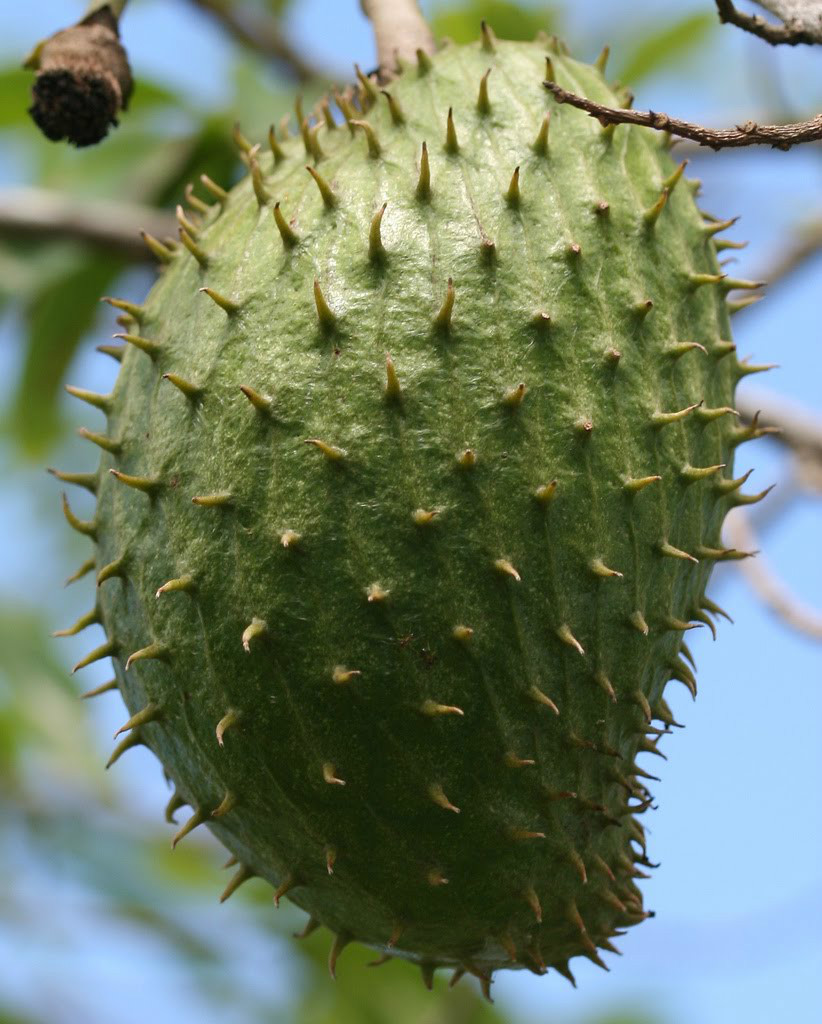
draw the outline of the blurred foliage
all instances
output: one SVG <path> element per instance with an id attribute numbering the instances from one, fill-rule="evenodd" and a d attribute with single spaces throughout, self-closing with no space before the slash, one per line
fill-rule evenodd
<path id="1" fill-rule="evenodd" d="M 459 43 L 466 43 L 477 39 L 481 20 L 485 20 L 500 38 L 523 40 L 531 40 L 541 31 L 554 32 L 558 23 L 556 7 L 548 5 L 526 6 L 506 0 L 469 0 L 460 4 L 437 7 L 431 20 L 432 28 L 436 38 L 448 37 Z"/>
<path id="2" fill-rule="evenodd" d="M 84 759 L 74 756 L 89 749 L 88 722 L 53 647 L 48 644 L 48 632 L 41 617 L 35 613 L 0 604 L 0 791 L 12 794 L 23 792 L 27 783 L 26 764 L 33 756 L 53 758 L 56 763 L 75 764 L 79 765 Z M 79 749 L 74 745 L 82 737 Z M 69 749 L 63 739 L 69 739 Z"/>
<path id="3" fill-rule="evenodd" d="M 620 62 L 618 66 L 618 79 L 630 86 L 662 69 L 669 70 L 681 63 L 698 49 L 716 28 L 716 17 L 711 10 L 700 11 L 672 19 L 664 19 L 647 25 L 639 37 L 634 37 L 620 48 Z"/>
<path id="4" fill-rule="evenodd" d="M 92 720 L 48 638 L 47 611 L 34 612 L 15 602 L 0 606 L 0 860 L 4 876 L 31 881 L 0 890 L 0 941 L 8 927 L 22 949 L 54 948 L 53 877 L 82 894 L 71 897 L 105 938 L 131 928 L 159 961 L 186 978 L 202 1000 L 194 1016 L 213 1010 L 212 1019 L 320 1024 L 495 1024 L 506 1017 L 481 1000 L 476 983 L 469 978 L 452 990 L 438 977 L 433 996 L 424 990 L 417 969 L 395 960 L 376 971 L 366 966 L 374 955 L 356 946 L 344 952 L 335 986 L 327 980 L 328 934 L 322 930 L 299 944 L 283 937 L 302 925 L 294 909 L 273 913 L 267 887 L 253 880 L 223 909 L 212 906 L 220 887 L 214 841 L 194 836 L 171 856 L 159 808 L 150 820 L 119 787 L 116 776 L 104 773 Z M 230 91 L 218 109 L 204 110 L 178 92 L 142 78 L 120 127 L 99 148 L 77 151 L 45 141 L 27 118 L 31 75 L 16 68 L 0 71 L 0 142 L 27 183 L 81 197 L 118 199 L 170 209 L 183 200 L 185 186 L 202 172 L 227 185 L 242 172 L 230 135 L 238 118 L 247 137 L 262 140 L 269 125 L 294 108 L 294 88 L 255 55 L 242 54 L 233 70 Z M 62 241 L 22 242 L 0 236 L 0 314 L 19 319 L 21 352 L 17 379 L 0 417 L 2 450 L 10 461 L 22 455 L 41 463 L 54 447 L 63 425 L 59 394 L 67 368 L 97 322 L 100 295 L 118 290 L 126 262 L 90 244 Z M 483 16 L 501 37 L 532 39 L 539 31 L 562 32 L 561 5 L 524 5 L 503 0 L 465 0 L 437 6 L 433 19 L 435 34 L 461 41 L 475 39 Z M 620 77 L 632 83 L 690 54 L 702 43 L 714 19 L 708 13 L 676 20 L 660 17 L 624 48 Z M 286 994 L 264 984 L 250 990 L 243 980 L 250 950 L 265 964 L 267 952 L 292 958 Z M 0 981 L 0 1024 L 53 1023 L 56 1018 L 40 1005 L 35 985 L 24 1007 Z M 65 971 L 63 997 L 84 997 L 82 1020 L 116 1020 L 112 1008 L 95 1002 L 95 987 Z M 272 16 L 282 15 L 290 0 L 237 0 Z M 598 1024 L 648 1024 L 648 1018 L 626 1015 L 603 1018 Z M 65 566 L 49 566 L 49 581 L 72 570 L 65 541 Z M 308 110 L 322 86 L 302 89 Z"/>
<path id="5" fill-rule="evenodd" d="M 100 253 L 80 244 L 67 243 L 62 247 L 62 256 L 47 277 L 33 275 L 26 293 L 22 312 L 28 334 L 26 351 L 16 399 L 11 411 L 11 425 L 28 453 L 39 457 L 58 431 L 58 391 L 75 350 L 93 323 L 101 295 L 106 294 L 124 266 L 123 261 Z"/>

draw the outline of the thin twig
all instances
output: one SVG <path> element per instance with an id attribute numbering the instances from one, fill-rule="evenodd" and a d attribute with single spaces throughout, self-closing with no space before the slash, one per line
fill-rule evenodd
<path id="1" fill-rule="evenodd" d="M 177 236 L 177 225 L 173 216 L 151 207 L 111 201 L 78 199 L 59 192 L 36 188 L 11 188 L 0 190 L 0 237 L 24 237 L 46 240 L 66 238 L 88 242 L 118 253 L 135 262 L 153 259 L 138 233 L 143 230 L 160 239 Z"/>
<path id="2" fill-rule="evenodd" d="M 751 15 L 738 10 L 731 0 L 715 0 L 720 22 L 731 24 L 759 37 L 772 45 L 780 45 L 817 44 L 822 42 L 822 25 L 817 31 L 795 21 L 784 21 L 781 25 L 769 22 L 757 15 Z"/>
<path id="3" fill-rule="evenodd" d="M 700 146 L 710 146 L 713 150 L 762 144 L 784 151 L 797 144 L 822 140 L 822 113 L 801 123 L 778 125 L 759 125 L 751 121 L 730 130 L 714 130 L 658 112 L 608 107 L 563 89 L 555 81 L 544 81 L 544 85 L 552 94 L 558 103 L 567 103 L 584 111 L 596 118 L 604 125 L 625 123 L 648 127 L 697 142 Z"/>
<path id="4" fill-rule="evenodd" d="M 273 59 L 301 83 L 316 78 L 330 80 L 336 77 L 332 72 L 311 62 L 289 41 L 274 18 L 257 12 L 247 3 L 233 3 L 226 0 L 191 0 L 193 4 L 213 16 L 237 41 L 265 57 Z"/>
<path id="5" fill-rule="evenodd" d="M 780 619 L 796 631 L 822 641 L 822 612 L 808 606 L 798 599 L 761 557 L 757 556 L 740 561 L 737 565 L 757 595 Z M 749 518 L 742 509 L 736 509 L 727 519 L 724 526 L 725 544 L 740 551 L 755 550 L 757 539 Z"/>
<path id="6" fill-rule="evenodd" d="M 433 35 L 418 7 L 417 0 L 361 0 L 362 10 L 372 23 L 377 47 L 380 80 L 384 82 L 390 80 L 397 73 L 399 60 L 413 60 L 419 49 L 429 54 L 434 52 L 435 46 Z"/>

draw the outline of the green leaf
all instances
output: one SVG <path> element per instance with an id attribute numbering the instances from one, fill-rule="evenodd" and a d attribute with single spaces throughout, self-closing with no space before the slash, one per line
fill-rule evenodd
<path id="1" fill-rule="evenodd" d="M 627 46 L 623 47 L 624 57 L 619 69 L 618 77 L 620 81 L 633 84 L 660 70 L 666 70 L 683 61 L 702 45 L 718 24 L 716 17 L 713 13 L 706 11 L 699 13 L 693 13 L 652 26 L 641 34 L 633 49 Z"/>
<path id="2" fill-rule="evenodd" d="M 0 129 L 23 124 L 29 121 L 27 110 L 31 103 L 30 91 L 33 78 L 32 72 L 19 68 L 0 69 Z"/>
<path id="3" fill-rule="evenodd" d="M 22 372 L 12 412 L 12 427 L 26 454 L 39 456 L 56 435 L 59 423 L 57 396 L 67 367 L 80 341 L 92 325 L 99 308 L 100 298 L 125 266 L 123 261 L 109 254 L 103 256 L 80 245 L 71 244 L 64 247 L 65 269 L 59 278 L 50 280 L 28 298 L 24 312 L 27 329 L 27 345 Z"/>
<path id="4" fill-rule="evenodd" d="M 159 83 L 142 78 L 138 78 L 127 111 L 123 116 L 141 114 L 147 111 L 157 112 L 158 108 L 169 107 L 175 110 L 188 109 L 188 105 L 182 93 L 178 93 Z"/>
<path id="5" fill-rule="evenodd" d="M 25 798 L 24 781 L 30 774 L 42 780 L 48 772 L 47 764 L 57 765 L 64 779 L 99 770 L 99 764 L 94 763 L 89 739 L 87 711 L 77 699 L 76 690 L 60 660 L 43 615 L 7 601 L 0 605 L 0 789 L 12 794 L 19 788 L 21 800 Z"/>
<path id="6" fill-rule="evenodd" d="M 446 987 L 451 971 L 441 970 L 436 973 L 433 994 L 425 990 L 418 965 L 397 959 L 375 970 L 367 965 L 378 958 L 378 953 L 354 943 L 341 954 L 337 970 L 337 982 L 332 986 L 328 985 L 327 959 L 332 939 L 327 929 L 320 929 L 316 934 L 298 944 L 296 950 L 314 975 L 304 987 L 296 1018 L 303 1024 L 390 1024 L 453 1024 L 458 1021 L 473 1024 L 503 1024 L 505 1017 L 481 998 L 477 981 L 467 976 L 454 990 Z"/>
<path id="7" fill-rule="evenodd" d="M 97 198 L 125 197 L 134 202 L 150 201 L 186 159 L 192 138 L 198 135 L 200 114 L 191 110 L 183 98 L 163 86 L 144 80 L 138 83 L 132 103 L 117 132 L 111 134 L 103 145 L 81 150 L 45 139 L 31 122 L 27 113 L 33 76 L 30 71 L 15 68 L 0 71 L 0 129 L 7 129 L 21 152 L 15 163 L 24 165 L 28 177 L 35 179 L 38 185 Z"/>
<path id="8" fill-rule="evenodd" d="M 66 370 L 84 336 L 94 322 L 101 296 L 112 289 L 112 284 L 126 264 L 124 260 L 90 246 L 73 243 L 16 242 L 8 249 L 0 247 L 0 268 L 7 271 L 0 286 L 0 303 L 22 300 L 25 341 L 23 367 L 10 415 L 11 434 L 28 457 L 40 457 L 59 431 L 58 394 Z M 57 148 L 35 135 L 32 142 L 42 157 L 43 171 L 39 182 L 49 187 L 103 199 L 124 195 L 130 200 L 166 205 L 183 200 L 184 185 L 202 171 L 228 186 L 238 159 L 230 141 L 230 125 L 225 117 L 208 119 L 200 131 L 190 136 L 162 141 L 155 135 L 125 130 L 94 151 L 79 153 L 62 146 Z"/>
<path id="9" fill-rule="evenodd" d="M 265 142 L 268 127 L 286 113 L 292 113 L 292 131 L 296 131 L 296 119 L 293 115 L 296 90 L 282 86 L 281 81 L 273 74 L 264 60 L 244 58 L 235 62 L 232 71 L 233 94 L 226 114 L 231 119 L 230 124 L 240 120 L 243 131 L 252 142 Z M 306 116 L 310 112 L 313 105 L 323 94 L 322 83 L 307 83 L 301 90 Z"/>
<path id="10" fill-rule="evenodd" d="M 17 242 L 0 239 L 0 311 L 11 300 L 33 290 L 38 280 L 39 262 L 28 246 L 22 246 Z"/>
<path id="11" fill-rule="evenodd" d="M 24 1016 L 13 1010 L 0 1005 L 0 1024 L 41 1024 L 34 1017 Z"/>
<path id="12" fill-rule="evenodd" d="M 480 20 L 485 20 L 500 38 L 519 40 L 532 40 L 539 31 L 554 32 L 558 23 L 557 11 L 553 6 L 545 5 L 534 7 L 502 0 L 469 0 L 455 7 L 436 8 L 430 21 L 436 38 L 448 37 L 459 43 L 475 41 L 480 35 Z"/>
<path id="13" fill-rule="evenodd" d="M 113 134 L 102 146 L 80 150 L 64 145 L 56 145 L 38 137 L 37 154 L 40 164 L 38 184 L 44 187 L 94 198 L 126 199 L 133 202 L 150 202 L 187 159 L 191 144 L 191 137 L 164 138 L 155 131 L 144 130 L 134 123 Z"/>

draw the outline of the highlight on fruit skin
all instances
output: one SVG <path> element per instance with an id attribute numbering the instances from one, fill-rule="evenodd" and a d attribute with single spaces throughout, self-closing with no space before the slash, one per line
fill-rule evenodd
<path id="1" fill-rule="evenodd" d="M 193 809 L 172 842 L 204 824 L 225 844 L 238 868 L 221 899 L 252 878 L 293 901 L 334 934 L 329 969 L 352 940 L 417 963 L 428 986 L 438 966 L 475 975 L 488 995 L 494 970 L 513 968 L 573 977 L 568 961 L 615 951 L 611 939 L 647 917 L 638 883 L 650 866 L 641 816 L 651 806 L 650 775 L 636 760 L 676 724 L 663 693 L 672 678 L 697 693 L 684 633 L 724 613 L 704 594 L 714 562 L 748 555 L 723 546 L 719 533 L 727 510 L 749 500 L 733 470 L 735 449 L 767 428 L 735 424 L 734 386 L 755 368 L 737 360 L 717 251 L 728 222 L 706 221 L 658 134 L 626 125 L 604 131 L 582 112 L 552 103 L 543 79 L 616 106 L 620 99 L 604 77 L 605 63 L 580 64 L 559 41 L 506 42 L 484 25 L 476 43 L 423 53 L 381 92 L 358 70 L 358 93 L 334 94 L 350 130 L 337 130 L 328 102 L 292 136 L 272 130 L 266 147 L 234 134 L 249 174 L 231 190 L 202 179 L 215 201 L 179 215 L 181 247 L 156 249 L 164 272 L 142 305 L 107 298 L 128 317 L 119 382 L 109 397 L 72 389 L 107 415 L 105 432 L 82 432 L 102 453 L 98 473 L 53 472 L 97 494 L 96 513 L 81 521 L 63 499 L 68 524 L 92 540 L 95 555 L 71 578 L 96 573 L 95 605 L 62 635 L 101 621 L 108 637 L 74 667 L 111 657 L 116 678 L 85 696 L 119 689 L 129 710 L 109 764 L 137 745 L 153 750 L 175 786 L 167 817 L 186 803 Z"/>

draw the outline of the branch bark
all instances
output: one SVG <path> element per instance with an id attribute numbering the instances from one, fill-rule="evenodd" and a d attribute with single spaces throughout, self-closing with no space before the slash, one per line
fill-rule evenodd
<path id="1" fill-rule="evenodd" d="M 254 11 L 247 4 L 226 2 L 228 0 L 190 0 L 193 4 L 215 18 L 235 40 L 263 56 L 274 60 L 298 81 L 303 82 L 313 79 L 332 79 L 336 77 L 333 73 L 312 63 L 289 41 L 274 18 Z"/>
<path id="2" fill-rule="evenodd" d="M 715 0 L 721 23 L 733 24 L 773 45 L 822 44 L 822 2 L 818 0 L 759 0 L 760 5 L 781 19 L 782 25 L 770 22 L 757 15 L 751 15 L 737 9 L 731 0 Z"/>
<path id="3" fill-rule="evenodd" d="M 49 240 L 65 238 L 91 243 L 119 253 L 135 262 L 154 259 L 140 237 L 141 229 L 160 239 L 177 236 L 177 223 L 172 215 L 151 207 L 99 200 L 95 201 L 79 200 L 62 193 L 36 188 L 8 188 L 0 191 L 0 236 Z"/>
<path id="4" fill-rule="evenodd" d="M 751 121 L 730 130 L 714 130 L 658 112 L 608 107 L 566 90 L 553 81 L 544 81 L 544 85 L 552 94 L 557 103 L 567 103 L 598 119 L 604 126 L 623 123 L 647 127 L 691 140 L 702 146 L 708 146 L 715 150 L 726 148 L 736 148 L 754 145 L 767 145 L 782 150 L 786 150 L 797 144 L 822 140 L 822 113 L 807 121 L 794 124 L 774 125 L 759 125 Z"/>
<path id="5" fill-rule="evenodd" d="M 399 60 L 413 61 L 419 49 L 430 55 L 435 49 L 434 38 L 419 8 L 417 0 L 361 0 L 362 10 L 372 23 L 376 41 L 380 81 L 387 82 L 399 71 Z"/>

